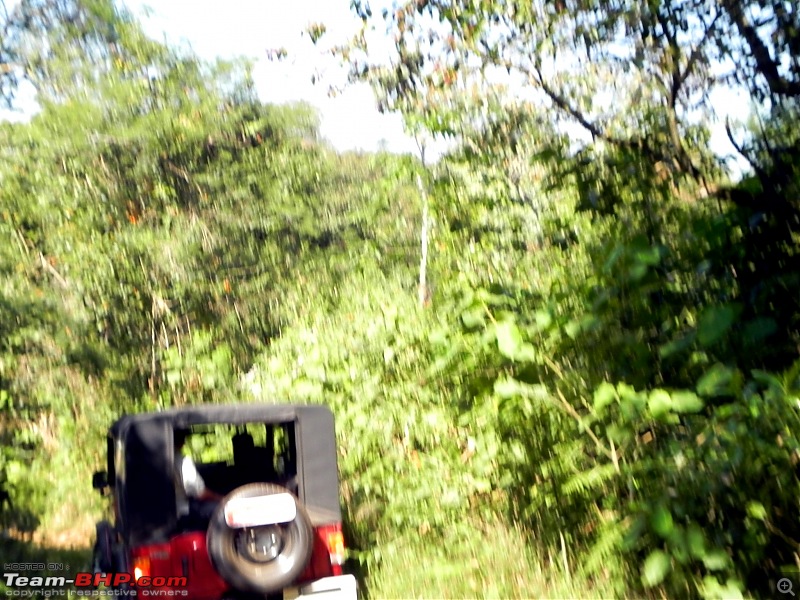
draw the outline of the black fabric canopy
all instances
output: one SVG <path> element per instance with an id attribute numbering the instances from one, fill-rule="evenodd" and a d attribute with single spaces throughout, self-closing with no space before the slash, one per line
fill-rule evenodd
<path id="1" fill-rule="evenodd" d="M 124 416 L 112 425 L 109 432 L 112 442 L 110 448 L 121 444 L 124 452 L 124 464 L 109 464 L 109 472 L 115 474 L 115 491 L 119 508 L 121 532 L 130 546 L 166 542 L 178 526 L 174 482 L 174 432 L 201 425 L 293 424 L 297 459 L 297 481 L 299 498 L 309 512 L 314 526 L 341 521 L 336 445 L 333 415 L 328 407 L 321 405 L 283 405 L 241 404 L 237 405 L 200 405 L 152 413 Z"/>

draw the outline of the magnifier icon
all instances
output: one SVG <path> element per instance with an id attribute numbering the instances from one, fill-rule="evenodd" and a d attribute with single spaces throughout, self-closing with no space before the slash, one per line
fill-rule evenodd
<path id="1" fill-rule="evenodd" d="M 793 591 L 793 586 L 792 581 L 786 578 L 781 578 L 777 583 L 777 589 L 779 593 L 784 594 L 791 594 L 794 598 L 795 594 Z"/>

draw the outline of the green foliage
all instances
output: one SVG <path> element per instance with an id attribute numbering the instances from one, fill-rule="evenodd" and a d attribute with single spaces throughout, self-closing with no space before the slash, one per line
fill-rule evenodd
<path id="1" fill-rule="evenodd" d="M 750 148 L 743 147 L 758 177 L 729 188 L 709 184 L 721 175 L 709 151 L 707 133 L 685 115 L 714 112 L 705 95 L 717 84 L 699 65 L 711 54 L 738 60 L 759 54 L 766 30 L 793 32 L 798 24 L 765 13 L 765 30 L 745 32 L 741 12 L 729 2 L 713 16 L 670 2 L 644 7 L 628 3 L 536 4 L 527 8 L 490 2 L 455 8 L 444 2 L 407 3 L 381 15 L 397 40 L 391 66 L 350 59 L 358 75 L 377 84 L 380 104 L 404 110 L 410 127 L 457 138 L 460 147 L 435 169 L 436 209 L 445 227 L 439 232 L 446 254 L 431 267 L 447 281 L 440 303 L 445 320 L 432 331 L 430 381 L 444 387 L 477 457 L 485 447 L 491 502 L 475 495 L 474 506 L 507 504 L 509 515 L 527 525 L 538 547 L 557 554 L 564 546 L 595 573 L 610 575 L 608 564 L 622 565 L 612 576 L 633 595 L 656 586 L 672 596 L 734 597 L 766 591 L 790 562 L 790 550 L 800 533 L 788 523 L 766 525 L 769 505 L 787 515 L 798 480 L 793 467 L 794 441 L 787 441 L 797 410 L 779 372 L 790 379 L 798 341 L 797 234 L 797 214 L 797 130 L 786 117 L 797 110 L 793 94 L 766 82 L 765 61 L 740 62 L 756 99 L 783 97 L 788 110 L 773 112 Z M 553 110 L 587 130 L 595 142 L 571 152 L 553 126 Z M 522 75 L 535 99 L 525 104 L 504 96 L 497 67 Z M 588 57 L 574 70 L 569 60 L 549 65 L 546 60 L 569 50 Z M 755 474 L 766 470 L 780 482 L 765 487 Z M 604 90 L 613 89 L 614 105 L 601 108 Z M 738 37 L 742 54 L 735 56 L 726 40 Z M 792 54 L 778 40 L 774 56 Z M 772 135 L 782 140 L 780 153 L 769 143 Z M 349 49 L 369 50 L 364 37 Z M 635 52 L 635 60 L 620 59 L 619 52 Z"/>
<path id="2" fill-rule="evenodd" d="M 792 70 L 772 72 L 757 44 L 770 37 L 774 56 L 789 56 L 797 16 L 762 6 L 765 21 L 751 37 L 734 3 L 722 3 L 712 16 L 673 2 L 510 5 L 499 3 L 408 3 L 384 16 L 397 34 L 396 64 L 359 66 L 377 85 L 381 106 L 402 108 L 412 131 L 456 138 L 456 148 L 429 170 L 410 157 L 333 153 L 318 137 L 318 118 L 308 106 L 266 106 L 256 98 L 248 62 L 208 64 L 147 39 L 134 21 L 105 2 L 22 2 L 0 47 L 0 60 L 27 61 L 43 111 L 29 123 L 0 125 L 0 274 L 0 483 L 4 557 L 31 554 L 19 539 L 53 545 L 69 529 L 84 543 L 100 510 L 99 498 L 77 493 L 103 461 L 105 427 L 120 412 L 241 399 L 327 403 L 337 416 L 343 500 L 352 555 L 377 596 L 602 596 L 737 597 L 768 594 L 796 560 L 800 411 L 797 110 Z M 705 73 L 711 56 L 735 59 L 757 102 L 769 95 L 740 148 L 754 172 L 738 184 L 722 181 L 703 122 L 689 116 L 717 83 Z M 494 77 L 497 67 L 520 74 L 549 104 L 510 99 Z M 428 192 L 428 263 L 422 306 L 418 299 L 422 207 L 417 177 Z M 567 50 L 592 55 L 591 66 L 551 73 L 541 61 Z M 561 117 L 579 123 L 595 140 L 578 148 L 562 134 Z M 602 91 L 617 90 L 619 103 L 603 113 Z M 23 17 L 41 3 L 43 19 L 27 26 Z M 322 45 L 325 25 L 313 24 L 307 33 Z M 422 37 L 425 18 L 442 26 Z M 6 98 L 16 84 L 3 70 Z M 64 16 L 78 10 L 79 31 Z M 212 440 L 203 450 L 209 457 L 220 450 Z M 409 560 L 427 565 L 410 573 Z"/>
<path id="3" fill-rule="evenodd" d="M 0 127 L 4 150 L 0 199 L 0 231 L 10 243 L 0 246 L 0 392 L 0 479 L 4 532 L 27 538 L 35 531 L 39 542 L 55 544 L 65 530 L 82 544 L 89 540 L 101 499 L 74 491 L 87 487 L 91 471 L 103 465 L 105 427 L 120 413 L 180 404 L 237 400 L 236 381 L 266 347 L 313 307 L 337 303 L 339 282 L 357 256 L 378 257 L 369 268 L 409 271 L 412 225 L 395 215 L 412 215 L 408 159 L 385 156 L 336 155 L 317 139 L 317 117 L 308 106 L 276 107 L 263 105 L 253 95 L 248 64 L 207 64 L 149 41 L 125 18 L 114 24 L 126 42 L 109 70 L 93 72 L 97 85 L 68 88 L 59 98 L 41 94 L 42 112 L 29 123 Z"/>

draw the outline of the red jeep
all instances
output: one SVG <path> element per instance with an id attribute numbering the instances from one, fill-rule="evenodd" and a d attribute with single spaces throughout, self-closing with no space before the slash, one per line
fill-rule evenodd
<path id="1" fill-rule="evenodd" d="M 356 578 L 343 574 L 344 552 L 333 414 L 327 407 L 316 405 L 247 405 L 204 405 L 122 417 L 109 429 L 107 470 L 94 474 L 93 486 L 103 492 L 110 488 L 116 523 L 98 522 L 93 567 L 103 584 L 140 590 L 138 595 L 180 596 L 198 600 L 217 600 L 239 598 L 301 598 L 355 600 Z M 192 472 L 207 493 L 200 497 L 191 497 L 181 488 L 186 449 L 190 450 Z"/>

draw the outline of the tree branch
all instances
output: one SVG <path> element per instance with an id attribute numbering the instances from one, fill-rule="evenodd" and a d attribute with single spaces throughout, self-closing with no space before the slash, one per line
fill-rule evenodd
<path id="1" fill-rule="evenodd" d="M 721 0 L 720 4 L 728 14 L 749 47 L 750 53 L 755 61 L 757 71 L 764 77 L 771 92 L 776 95 L 793 97 L 800 96 L 800 82 L 788 80 L 780 75 L 777 62 L 773 59 L 767 46 L 759 36 L 754 26 L 750 24 L 744 12 L 742 3 L 738 0 Z"/>
<path id="2" fill-rule="evenodd" d="M 710 39 L 712 33 L 715 29 L 717 22 L 722 14 L 719 10 L 706 28 L 703 37 L 697 45 L 692 51 L 687 62 L 687 64 L 683 72 L 680 76 L 680 85 L 682 86 L 692 71 L 696 62 L 700 59 L 702 49 Z"/>
<path id="3" fill-rule="evenodd" d="M 536 74 L 536 83 L 555 104 L 562 110 L 571 116 L 595 138 L 623 147 L 641 149 L 645 146 L 643 140 L 632 140 L 615 137 L 603 131 L 595 124 L 591 122 L 576 108 L 569 103 L 568 100 L 559 94 L 546 83 L 542 74 L 538 67 L 534 67 Z"/>
<path id="4" fill-rule="evenodd" d="M 692 162 L 690 158 L 683 148 L 673 110 L 670 114 L 670 134 L 676 147 L 674 153 L 669 153 L 653 148 L 645 138 L 632 138 L 628 139 L 616 137 L 601 130 L 598 126 L 587 119 L 585 115 L 572 105 L 546 83 L 539 69 L 535 67 L 536 75 L 536 83 L 555 104 L 559 108 L 571 116 L 595 138 L 602 140 L 619 147 L 638 151 L 655 162 L 662 161 L 673 164 L 677 160 L 677 167 L 696 178 L 702 179 L 702 174 Z"/>
<path id="5" fill-rule="evenodd" d="M 51 265 L 40 251 L 39 256 L 42 267 L 46 270 L 51 273 L 58 283 L 64 288 L 68 288 L 69 284 L 65 278 Z"/>
<path id="6" fill-rule="evenodd" d="M 726 117 L 725 128 L 728 139 L 736 151 L 742 156 L 759 176 L 766 175 L 763 170 L 751 157 L 744 148 L 744 144 L 739 144 L 735 139 L 731 128 L 729 119 Z"/>
<path id="7" fill-rule="evenodd" d="M 668 106 L 674 110 L 682 83 L 680 65 L 680 49 L 670 23 L 666 16 L 659 11 L 656 11 L 656 18 L 661 26 L 664 35 L 668 43 L 668 47 L 666 53 L 671 81 L 669 88 Z"/>
<path id="8" fill-rule="evenodd" d="M 667 108 L 667 122 L 669 136 L 675 151 L 675 156 L 681 169 L 699 178 L 700 172 L 691 159 L 685 148 L 680 134 L 677 114 L 678 98 L 681 90 L 691 70 L 699 55 L 700 50 L 708 38 L 709 28 L 707 28 L 703 39 L 693 51 L 687 63 L 686 69 L 681 70 L 681 49 L 674 31 L 672 21 L 666 16 L 657 11 L 656 17 L 661 27 L 668 44 L 666 55 L 667 65 L 671 81 L 668 87 Z"/>

